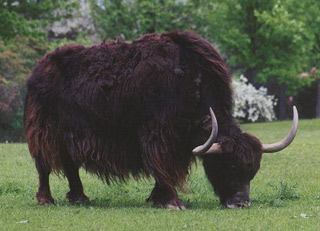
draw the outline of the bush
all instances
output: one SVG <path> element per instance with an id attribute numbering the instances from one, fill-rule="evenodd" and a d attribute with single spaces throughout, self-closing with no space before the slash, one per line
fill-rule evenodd
<path id="1" fill-rule="evenodd" d="M 5 43 L 0 40 L 0 132 L 0 142 L 7 141 L 23 141 L 24 139 L 23 125 L 22 120 L 24 99 L 26 90 L 25 84 L 27 79 L 36 63 L 38 58 L 42 56 L 48 48 L 47 46 L 32 38 L 26 38 L 16 37 L 12 42 Z"/>
<path id="2" fill-rule="evenodd" d="M 251 121 L 249 122 L 264 121 L 270 121 L 275 119 L 274 107 L 276 104 L 275 96 L 267 94 L 267 89 L 263 87 L 257 89 L 251 84 L 248 81 L 242 74 L 239 79 L 233 81 L 234 91 L 235 105 L 233 113 L 234 117 L 246 122 Z"/>
<path id="3" fill-rule="evenodd" d="M 273 188 L 275 192 L 276 195 L 276 199 L 283 200 L 290 200 L 299 199 L 300 197 L 300 196 L 297 189 L 297 184 L 290 184 L 286 182 L 283 180 L 279 180 L 278 184 L 275 184 L 269 183 L 269 186 Z"/>

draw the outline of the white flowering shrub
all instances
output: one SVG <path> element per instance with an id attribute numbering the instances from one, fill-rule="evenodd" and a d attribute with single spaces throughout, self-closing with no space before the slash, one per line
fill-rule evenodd
<path id="1" fill-rule="evenodd" d="M 274 107 L 277 103 L 275 97 L 267 94 L 267 89 L 263 87 L 257 89 L 250 83 L 248 81 L 242 74 L 238 80 L 233 80 L 234 92 L 235 105 L 233 114 L 235 118 L 246 121 L 254 122 L 259 121 L 270 121 L 275 119 Z"/>

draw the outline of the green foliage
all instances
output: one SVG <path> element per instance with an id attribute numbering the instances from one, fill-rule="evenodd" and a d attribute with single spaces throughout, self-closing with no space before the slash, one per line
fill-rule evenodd
<path id="1" fill-rule="evenodd" d="M 245 72 L 254 71 L 254 75 L 255 81 L 262 83 L 273 82 L 279 85 L 285 85 L 289 91 L 289 94 L 294 94 L 302 87 L 309 84 L 309 81 L 298 77 L 298 74 L 309 68 L 308 55 L 312 47 L 312 37 L 308 32 L 306 22 L 296 17 L 297 13 L 296 8 L 290 8 L 290 1 L 276 1 L 252 0 L 240 1 L 228 0 L 223 3 L 219 1 L 211 1 L 217 4 L 214 12 L 208 20 L 211 25 L 209 31 L 208 36 L 219 42 L 221 50 L 227 54 L 229 63 L 233 68 L 241 69 Z"/>
<path id="2" fill-rule="evenodd" d="M 148 33 L 161 32 L 173 30 L 182 30 L 194 28 L 195 22 L 192 16 L 195 4 L 191 1 L 160 0 L 137 0 L 127 1 L 123 0 L 115 1 L 109 0 L 97 1 L 91 0 L 92 12 L 97 29 L 97 31 L 102 38 L 111 39 L 122 39 L 131 40 L 137 38 L 142 35 Z"/>
<path id="3" fill-rule="evenodd" d="M 0 29 L 1 32 L 0 35 L 1 40 L 7 40 L 11 39 L 18 34 L 22 36 L 30 35 L 34 35 L 40 33 L 40 32 L 37 28 L 37 24 L 33 22 L 30 22 L 27 20 L 22 16 L 16 12 L 11 12 L 7 9 L 4 9 L 0 10 L 0 22 L 1 20 Z"/>
<path id="4" fill-rule="evenodd" d="M 43 28 L 58 18 L 58 16 L 53 14 L 53 11 L 64 6 L 67 10 L 70 8 L 69 4 L 64 3 L 64 1 L 60 0 L 56 1 L 46 0 L 39 1 L 31 0 L 32 1 L 20 0 L 16 1 L 0 0 L 0 40 L 8 41 L 16 36 L 24 36 L 36 38 L 43 41 L 46 36 L 46 32 Z"/>
<path id="5" fill-rule="evenodd" d="M 307 0 L 303 1 L 291 0 L 287 0 L 291 11 L 295 11 L 296 13 L 295 17 L 299 20 L 304 22 L 304 25 L 306 28 L 308 36 L 312 38 L 311 43 L 312 41 L 312 49 L 306 58 L 309 58 L 311 66 L 316 66 L 319 70 L 320 60 L 320 13 L 319 15 L 320 9 L 320 2 L 317 0 Z"/>
<path id="6" fill-rule="evenodd" d="M 0 93 L 0 140 L 23 140 L 23 126 L 22 121 L 23 109 L 23 105 L 25 94 L 25 83 L 27 78 L 36 64 L 38 59 L 46 53 L 49 48 L 46 39 L 47 33 L 44 28 L 51 22 L 60 18 L 52 13 L 59 7 L 66 6 L 64 10 L 68 10 L 72 4 L 70 3 L 65 3 L 61 0 L 57 1 L 46 0 L 38 1 L 31 0 L 31 1 L 22 0 L 18 1 L 1 1 L 0 3 Z"/>
<path id="7" fill-rule="evenodd" d="M 12 12 L 16 12 L 17 13 L 23 17 L 30 20 L 33 19 L 41 19 L 52 20 L 53 16 L 52 11 L 62 6 L 67 6 L 62 3 L 66 1 L 58 0 L 54 1 L 48 0 L 1 0 L 0 5 L 1 9 L 6 9 Z"/>
<path id="8" fill-rule="evenodd" d="M 48 45 L 48 48 L 46 52 L 52 51 L 56 49 L 58 47 L 65 45 L 72 45 L 77 44 L 79 45 L 90 46 L 92 45 L 92 41 L 85 35 L 79 34 L 76 38 L 75 40 L 72 40 L 65 38 L 52 41 L 51 42 L 46 44 L 47 47 Z"/>
<path id="9" fill-rule="evenodd" d="M 275 79 L 279 85 L 285 85 L 293 95 L 294 94 L 305 85 L 309 83 L 309 82 L 299 79 L 298 74 L 309 68 L 308 60 L 303 60 L 306 58 L 312 47 L 311 39 L 307 32 L 308 32 L 303 21 L 297 20 L 294 15 L 295 12 L 289 12 L 284 5 L 283 6 L 278 1 L 273 7 L 270 12 L 262 11 L 264 12 L 255 12 L 257 19 L 262 25 L 258 31 L 258 36 L 261 36 L 267 45 L 263 46 L 263 49 L 260 48 L 258 56 L 263 63 L 258 63 L 261 67 L 261 72 L 256 76 L 264 83 L 268 80 Z"/>
<path id="10" fill-rule="evenodd" d="M 37 59 L 44 55 L 48 48 L 46 45 L 33 38 L 21 37 L 15 37 L 14 39 L 6 44 L 0 41 L 0 127 L 1 133 L 0 140 L 9 140 L 7 139 L 19 140 L 23 139 L 22 131 L 23 125 L 22 123 L 23 107 L 25 92 L 25 84 L 26 80 L 30 74 L 33 67 L 36 65 Z"/>

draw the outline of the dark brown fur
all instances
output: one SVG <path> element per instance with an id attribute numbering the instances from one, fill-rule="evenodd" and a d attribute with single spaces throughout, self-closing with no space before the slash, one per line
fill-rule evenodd
<path id="1" fill-rule="evenodd" d="M 241 132 L 231 116 L 232 102 L 231 80 L 226 66 L 220 56 L 208 42 L 191 32 L 173 32 L 160 35 L 156 34 L 147 35 L 130 43 L 119 42 L 115 43 L 105 43 L 87 48 L 80 46 L 63 46 L 45 56 L 37 65 L 27 83 L 28 91 L 26 100 L 24 120 L 30 152 L 36 163 L 40 178 L 39 191 L 37 195 L 39 204 L 53 203 L 48 182 L 50 171 L 63 172 L 69 180 L 70 190 L 67 196 L 71 202 L 86 200 L 78 173 L 79 167 L 83 167 L 88 171 L 96 174 L 108 183 L 114 179 L 125 180 L 131 175 L 136 178 L 145 175 L 155 177 L 156 185 L 149 199 L 158 207 L 170 205 L 182 207 L 182 202 L 177 198 L 176 187 L 182 187 L 185 181 L 194 158 L 191 154 L 192 149 L 206 140 L 211 128 L 207 115 L 209 107 L 213 108 L 217 117 L 219 126 L 219 140 L 229 159 L 227 163 L 237 163 L 243 174 L 258 171 L 261 155 L 261 146 L 258 140 Z M 211 164 L 211 162 L 219 163 L 221 157 L 205 157 L 204 162 L 205 170 L 218 195 L 222 198 L 221 182 L 216 184 L 214 171 L 229 173 L 223 165 Z"/>

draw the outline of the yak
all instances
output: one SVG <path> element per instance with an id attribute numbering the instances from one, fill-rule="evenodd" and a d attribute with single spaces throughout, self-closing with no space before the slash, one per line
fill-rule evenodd
<path id="1" fill-rule="evenodd" d="M 54 204 L 49 185 L 49 173 L 61 174 L 67 178 L 71 190 L 65 195 L 70 203 L 83 203 L 89 200 L 85 194 L 79 175 L 79 168 L 83 167 L 86 171 L 96 175 L 108 184 L 114 181 L 125 181 L 129 178 L 151 177 L 155 179 L 155 185 L 148 199 L 157 208 L 186 209 L 183 201 L 177 196 L 177 190 L 183 189 L 192 164 L 196 161 L 196 156 L 200 156 L 208 179 L 223 205 L 228 208 L 247 207 L 251 204 L 249 196 L 250 183 L 259 169 L 263 152 L 276 152 L 288 146 L 294 138 L 297 129 L 298 115 L 294 107 L 294 120 L 291 131 L 282 141 L 272 144 L 262 144 L 259 139 L 242 131 L 232 115 L 233 97 L 230 74 L 224 61 L 210 43 L 192 31 L 179 32 L 175 31 L 161 34 L 148 34 L 131 42 L 106 42 L 88 47 L 77 45 L 67 45 L 58 48 L 41 59 L 27 81 L 27 90 L 24 115 L 24 123 L 28 146 L 39 176 L 39 186 L 36 198 L 39 205 Z"/>

